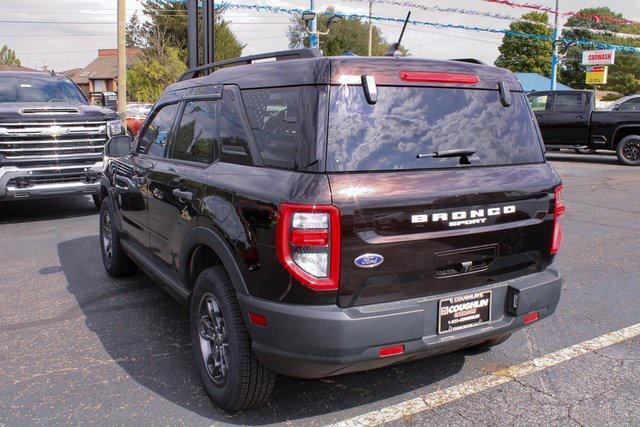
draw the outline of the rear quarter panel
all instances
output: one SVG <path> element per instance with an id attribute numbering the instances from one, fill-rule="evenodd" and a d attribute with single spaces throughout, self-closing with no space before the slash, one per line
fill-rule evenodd
<path id="1" fill-rule="evenodd" d="M 244 275 L 248 290 L 251 295 L 265 299 L 304 304 L 335 304 L 337 292 L 315 292 L 293 281 L 277 259 L 275 246 L 277 214 L 278 206 L 283 202 L 309 204 L 331 204 L 331 194 L 326 174 L 310 173 L 301 173 L 276 169 L 220 163 L 215 166 L 213 179 L 205 193 L 210 194 L 202 201 L 202 212 L 197 224 L 212 229 L 223 235 L 233 248 L 237 263 Z"/>

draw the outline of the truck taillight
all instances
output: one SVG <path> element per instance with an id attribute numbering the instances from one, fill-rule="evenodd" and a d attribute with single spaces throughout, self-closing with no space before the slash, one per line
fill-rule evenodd
<path id="1" fill-rule="evenodd" d="M 276 248 L 279 261 L 290 274 L 300 283 L 316 291 L 334 291 L 338 289 L 340 269 L 340 211 L 333 205 L 303 205 L 286 203 L 279 206 L 277 224 Z"/>
<path id="2" fill-rule="evenodd" d="M 554 224 L 552 240 L 550 254 L 555 254 L 558 252 L 562 242 L 563 236 L 562 227 L 560 222 L 560 218 L 565 212 L 565 206 L 562 200 L 563 185 L 559 185 L 555 190 L 554 203 Z"/>

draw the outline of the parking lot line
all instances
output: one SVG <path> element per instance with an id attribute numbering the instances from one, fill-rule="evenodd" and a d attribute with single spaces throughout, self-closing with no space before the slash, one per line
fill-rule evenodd
<path id="1" fill-rule="evenodd" d="M 568 361 L 588 353 L 594 352 L 607 347 L 640 335 L 640 323 L 639 323 L 557 351 L 466 382 L 416 398 L 345 420 L 331 426 L 372 426 L 390 422 L 428 410 L 432 410 L 444 405 L 511 381 L 546 369 Z"/>

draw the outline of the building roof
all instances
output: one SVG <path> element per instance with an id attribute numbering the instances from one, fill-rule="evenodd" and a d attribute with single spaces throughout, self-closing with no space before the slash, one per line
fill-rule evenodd
<path id="1" fill-rule="evenodd" d="M 550 90 L 551 84 L 551 79 L 545 76 L 541 75 L 537 73 L 531 73 L 518 72 L 514 73 L 521 84 L 525 92 L 536 91 L 543 91 Z M 574 90 L 571 88 L 561 83 L 557 83 L 557 90 Z"/>
<path id="2" fill-rule="evenodd" d="M 72 80 L 78 84 L 88 83 L 89 80 L 100 79 L 115 79 L 117 76 L 117 64 L 118 60 L 117 55 L 117 49 L 98 49 L 98 57 L 83 69 L 71 76 Z M 132 48 L 127 48 L 127 64 L 130 65 L 137 60 L 141 53 L 140 49 Z M 70 72 L 75 70 L 69 70 Z"/>
<path id="3" fill-rule="evenodd" d="M 0 64 L 0 71 L 39 71 L 37 70 L 21 66 Z"/>

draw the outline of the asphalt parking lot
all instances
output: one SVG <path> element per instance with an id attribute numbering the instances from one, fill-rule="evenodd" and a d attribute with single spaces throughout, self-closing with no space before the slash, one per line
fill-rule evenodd
<path id="1" fill-rule="evenodd" d="M 574 345 L 640 324 L 640 169 L 618 165 L 615 157 L 554 153 L 548 156 L 565 181 L 565 242 L 556 263 L 566 280 L 556 315 L 514 335 L 509 341 L 485 354 L 464 351 L 370 372 L 351 374 L 323 380 L 301 380 L 280 378 L 268 407 L 229 416 L 213 407 L 202 390 L 191 359 L 187 313 L 142 274 L 126 280 L 111 279 L 103 270 L 98 245 L 98 218 L 90 199 L 25 201 L 0 205 L 0 425 L 85 423 L 114 424 L 265 424 L 285 422 L 311 424 L 385 422 L 405 424 L 516 425 L 546 424 L 565 425 L 640 424 L 640 335 L 631 332 L 576 353 Z M 569 348 L 564 359 L 547 367 L 540 364 L 549 354 Z M 512 366 L 538 366 L 534 369 L 512 369 L 505 380 L 491 382 Z"/>

